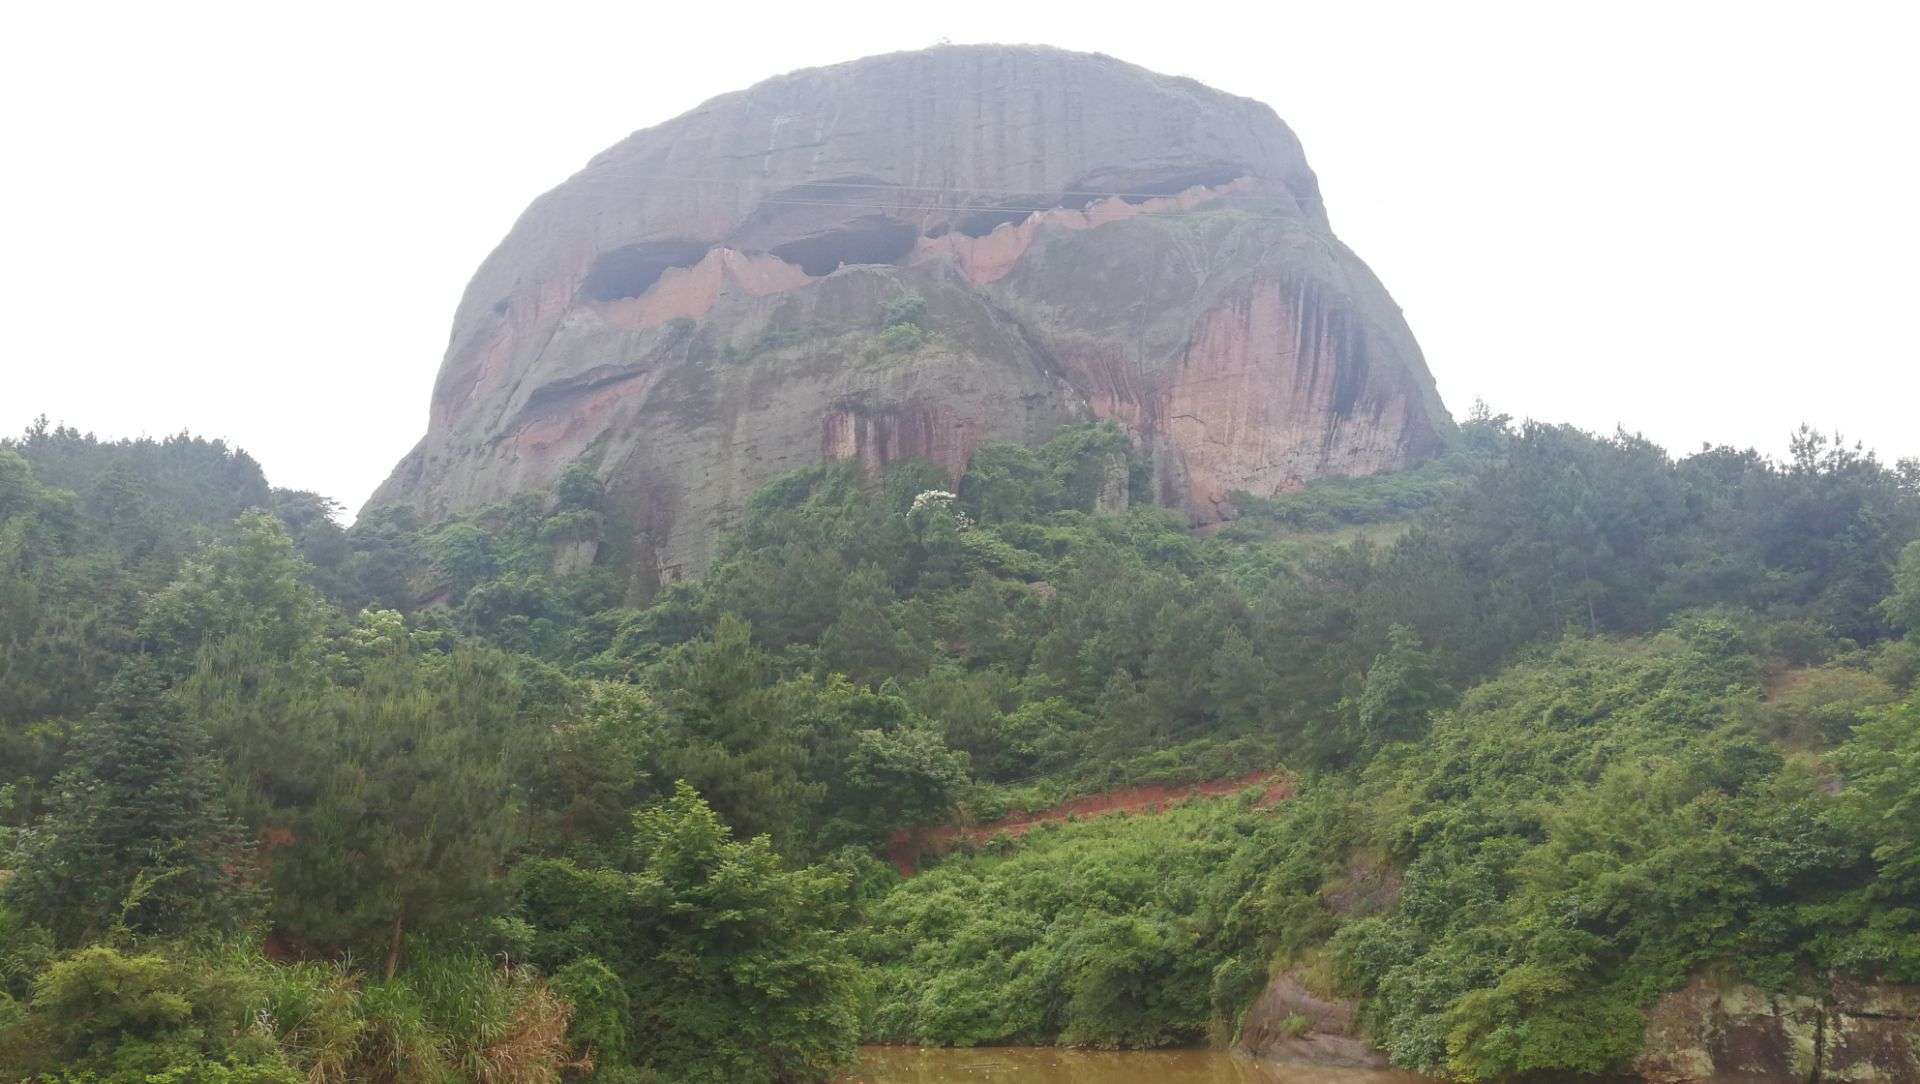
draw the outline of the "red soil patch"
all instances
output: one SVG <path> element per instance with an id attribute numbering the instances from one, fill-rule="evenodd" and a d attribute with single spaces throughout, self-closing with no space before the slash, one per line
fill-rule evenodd
<path id="1" fill-rule="evenodd" d="M 1041 824 L 1130 812 L 1158 812 L 1197 798 L 1217 797 L 1237 793 L 1255 786 L 1265 787 L 1257 805 L 1265 809 L 1293 797 L 1292 778 L 1278 772 L 1257 772 L 1241 776 L 1185 785 L 1144 785 L 1118 789 L 1073 799 L 1045 810 L 1024 812 L 981 825 L 956 825 L 900 830 L 890 838 L 883 855 L 904 877 L 914 876 L 919 860 L 928 855 L 943 855 L 964 847 L 976 846 L 1003 834 L 1017 839 Z"/>

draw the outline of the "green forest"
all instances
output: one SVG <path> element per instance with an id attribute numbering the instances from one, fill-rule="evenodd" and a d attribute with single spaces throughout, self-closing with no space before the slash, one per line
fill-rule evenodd
<path id="1" fill-rule="evenodd" d="M 1236 495 L 1237 518 L 1212 533 L 1153 503 L 1148 467 L 1113 425 L 1070 426 L 1044 446 L 984 445 L 958 481 L 928 464 L 827 465 L 787 474 L 753 496 L 703 577 L 670 583 L 628 561 L 639 527 L 612 513 L 594 463 L 574 464 L 549 491 L 439 522 L 376 507 L 351 522 L 327 496 L 275 488 L 245 452 L 198 436 L 112 441 L 44 421 L 0 445 L 0 1080 L 98 1084 L 809 1082 L 831 1080 L 862 1044 L 1225 1045 L 1269 979 L 1284 972 L 1359 1006 L 1363 1032 L 1401 1067 L 1461 1081 L 1621 1071 L 1642 1047 L 1645 1009 L 1704 972 L 1784 992 L 1819 990 L 1838 976 L 1920 984 L 1920 465 L 1887 463 L 1839 438 L 1802 430 L 1783 459 L 1718 446 L 1678 456 L 1639 437 L 1513 420 L 1478 407 L 1447 456 L 1402 473 L 1325 481 L 1274 499 Z M 923 858 L 909 878 L 884 856 L 917 828 L 975 824 L 1122 787 L 1215 780 L 1283 772 L 1292 796 L 1231 795 L 1151 814 L 1077 818 Z M 1132 480 L 1124 512 L 1100 498 L 1121 462 Z"/>

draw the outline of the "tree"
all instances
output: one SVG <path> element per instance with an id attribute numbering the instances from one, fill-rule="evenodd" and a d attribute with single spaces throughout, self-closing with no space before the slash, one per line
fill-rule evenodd
<path id="1" fill-rule="evenodd" d="M 798 837 L 813 824 L 826 784 L 808 777 L 808 750 L 791 704 L 781 704 L 782 694 L 775 692 L 772 660 L 753 643 L 752 629 L 746 622 L 730 617 L 721 620 L 712 637 L 685 646 L 664 666 L 660 678 L 663 703 L 678 733 L 662 755 L 666 777 L 690 780 L 743 835 L 771 834 L 785 845 L 798 845 Z"/>
<path id="2" fill-rule="evenodd" d="M 629 829 L 629 811 L 658 797 L 657 776 L 661 750 L 669 739 L 655 699 L 643 687 L 615 682 L 593 682 L 588 686 L 577 709 L 543 735 L 541 749 L 531 766 L 529 788 L 534 809 L 543 819 L 544 836 L 571 854 L 583 848 L 607 855 L 623 846 Z"/>
<path id="3" fill-rule="evenodd" d="M 605 503 L 605 484 L 592 469 L 583 463 L 575 463 L 568 466 L 555 481 L 553 488 L 553 498 L 558 508 L 563 511 L 599 511 Z"/>
<path id="4" fill-rule="evenodd" d="M 1229 626 L 1221 636 L 1220 645 L 1210 661 L 1210 676 L 1206 694 L 1212 702 L 1215 716 L 1222 725 L 1237 729 L 1247 729 L 1268 717 L 1271 682 L 1267 668 L 1254 649 L 1252 642 L 1238 627 Z"/>
<path id="5" fill-rule="evenodd" d="M 1018 699 L 1008 674 L 998 668 L 971 672 L 949 668 L 936 671 L 909 685 L 907 695 L 915 711 L 933 721 L 940 730 L 944 743 L 968 755 L 973 771 L 981 777 L 1000 780 L 1018 777 L 1030 767 L 1034 749 L 1017 747 L 1001 709 L 1004 704 Z"/>
<path id="6" fill-rule="evenodd" d="M 359 599 L 369 604 L 398 609 L 412 608 L 417 601 L 416 583 L 431 565 L 413 509 L 401 507 L 386 507 L 366 510 L 346 533 L 353 552 L 352 562 Z"/>
<path id="7" fill-rule="evenodd" d="M 967 755 L 947 746 L 935 728 L 921 719 L 887 729 L 863 729 L 854 734 L 855 743 L 846 768 L 850 811 L 879 831 L 927 823 L 946 815 L 969 776 Z"/>
<path id="8" fill-rule="evenodd" d="M 0 446 L 0 740 L 0 761 L 28 768 L 29 751 L 14 744 L 24 734 L 5 732 L 55 717 L 85 715 L 130 647 L 130 627 L 137 616 L 137 592 L 111 560 L 92 559 L 85 551 L 97 534 L 82 529 L 72 493 L 42 486 L 31 463 L 15 452 Z"/>
<path id="9" fill-rule="evenodd" d="M 981 446 L 970 459 L 959 497 L 968 514 L 982 524 L 1013 523 L 1031 519 L 1059 503 L 1058 486 L 1033 450 L 1019 444 L 990 442 Z"/>
<path id="10" fill-rule="evenodd" d="M 852 1060 L 858 1029 L 860 982 L 845 936 L 847 885 L 843 877 L 815 868 L 786 869 L 764 835 L 741 843 L 690 786 L 681 782 L 670 799 L 636 815 L 631 872 L 583 868 L 564 860 L 540 860 L 524 866 L 517 875 L 521 911 L 536 930 L 536 962 L 558 974 L 584 958 L 597 958 L 618 974 L 628 992 L 633 1016 L 623 1041 L 637 1065 L 678 1081 L 753 1084 L 823 1079 Z"/>
<path id="11" fill-rule="evenodd" d="M 1157 718 L 1174 733 L 1195 724 L 1212 713 L 1213 661 L 1225 628 L 1232 627 L 1222 609 L 1203 598 L 1188 597 L 1161 607 L 1151 618 L 1151 646 L 1144 668 L 1146 680 L 1145 690 Z"/>
<path id="12" fill-rule="evenodd" d="M 1914 827 L 1920 820 L 1920 697 L 1884 712 L 1881 718 L 1856 726 L 1853 738 L 1835 753 L 1834 759 L 1848 777 L 1837 814 L 1841 824 L 1871 843 L 1880 871 L 1882 888 L 1910 902 L 1920 891 L 1920 834 Z"/>
<path id="13" fill-rule="evenodd" d="M 1388 648 L 1378 656 L 1368 670 L 1355 709 L 1362 736 L 1367 742 L 1376 744 L 1416 737 L 1432 712 L 1445 705 L 1452 695 L 1431 655 L 1424 650 L 1417 634 L 1408 626 L 1396 625 L 1390 630 Z"/>
<path id="14" fill-rule="evenodd" d="M 1900 556 L 1894 576 L 1894 593 L 1881 603 L 1881 611 L 1890 625 L 1920 639 L 1920 540 L 1907 544 Z"/>
<path id="15" fill-rule="evenodd" d="M 174 935 L 210 928 L 233 929 L 250 915 L 255 899 L 242 877 L 250 862 L 238 828 L 221 804 L 217 769 L 204 752 L 204 733 L 165 698 L 163 680 L 149 661 L 137 660 L 121 671 L 96 714 L 81 730 L 69 769 L 59 778 L 54 803 L 46 822 L 29 832 L 19 871 L 5 885 L 5 898 L 27 917 L 55 931 L 64 943 L 77 944 L 120 928 L 142 935 Z"/>
<path id="16" fill-rule="evenodd" d="M 454 926 L 488 913 L 500 867 L 522 828 L 512 762 L 533 744 L 532 727 L 519 710 L 520 690 L 508 658 L 488 650 L 462 649 L 447 655 L 421 655 L 401 640 L 388 642 L 384 656 L 350 662 L 351 684 L 309 659 L 274 666 L 240 648 L 209 658 L 186 688 L 189 701 L 203 705 L 245 790 L 268 850 L 275 920 L 289 934 L 319 946 L 378 951 L 389 974 L 397 967 L 409 932 Z"/>
<path id="17" fill-rule="evenodd" d="M 888 608 L 894 596 L 879 568 L 864 564 L 845 579 L 838 618 L 821 637 L 822 661 L 827 669 L 847 675 L 858 683 L 876 684 L 916 668 L 911 645 L 895 626 Z"/>
<path id="18" fill-rule="evenodd" d="M 323 608 L 318 593 L 304 581 L 310 567 L 299 557 L 280 522 L 264 512 L 250 512 L 236 520 L 236 536 L 188 562 L 177 579 L 150 601 L 137 631 L 143 644 L 158 655 L 162 668 L 177 677 L 190 671 L 199 648 L 230 637 L 242 637 L 273 658 L 285 658 L 317 636 Z"/>
<path id="19" fill-rule="evenodd" d="M 450 581 L 456 595 L 463 594 L 470 588 L 492 577 L 498 569 L 494 538 L 480 527 L 467 523 L 453 523 L 439 529 L 432 537 L 435 565 Z"/>

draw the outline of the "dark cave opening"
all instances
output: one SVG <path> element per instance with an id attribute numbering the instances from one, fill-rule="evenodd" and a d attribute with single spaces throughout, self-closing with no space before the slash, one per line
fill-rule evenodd
<path id="1" fill-rule="evenodd" d="M 610 301 L 639 296 L 652 286 L 667 269 L 696 265 L 712 247 L 699 242 L 659 241 L 634 244 L 609 251 L 598 258 L 582 283 L 580 290 L 584 296 L 597 301 Z"/>
<path id="2" fill-rule="evenodd" d="M 1003 224 L 1018 225 L 1042 208 L 1018 210 L 995 209 L 975 211 L 962 216 L 955 227 L 964 235 L 970 238 L 984 237 Z"/>
<path id="3" fill-rule="evenodd" d="M 916 227 L 882 215 L 870 215 L 851 220 L 836 228 L 789 241 L 772 248 L 772 254 L 785 261 L 799 265 L 807 275 L 817 277 L 829 274 L 842 265 L 859 264 L 893 264 L 906 255 L 917 241 Z"/>

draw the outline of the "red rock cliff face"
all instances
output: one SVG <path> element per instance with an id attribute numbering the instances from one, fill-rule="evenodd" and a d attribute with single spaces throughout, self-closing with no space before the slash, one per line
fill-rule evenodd
<path id="1" fill-rule="evenodd" d="M 1419 399 L 1390 374 L 1383 381 L 1373 372 L 1367 337 L 1346 310 L 1328 302 L 1315 284 L 1263 279 L 1201 316 L 1186 349 L 1161 384 L 1146 391 L 1154 400 L 1148 412 L 1115 406 L 1114 415 L 1138 417 L 1134 424 L 1164 439 L 1184 474 L 1184 484 L 1165 496 L 1181 502 L 1198 521 L 1217 520 L 1231 514 L 1229 493 L 1246 491 L 1268 496 L 1321 476 L 1371 474 L 1439 453 L 1444 444 L 1440 432 L 1419 409 Z"/>
<path id="2" fill-rule="evenodd" d="M 794 73 L 719 99 L 624 141 L 533 204 L 468 286 L 435 390 L 427 435 L 369 503 L 411 505 L 434 517 L 546 486 L 574 461 L 601 471 L 636 540 L 632 555 L 668 579 L 700 572 L 719 532 L 756 487 L 782 471 L 833 458 L 876 467 L 906 457 L 930 459 L 957 477 L 983 440 L 1041 441 L 1066 421 L 1111 417 L 1127 428 L 1152 462 L 1159 498 L 1205 523 L 1229 514 L 1233 490 L 1269 495 L 1321 476 L 1390 470 L 1438 453 L 1453 430 L 1412 336 L 1385 290 L 1330 233 L 1316 181 L 1294 136 L 1266 106 L 1104 58 L 1036 48 L 946 47 Z M 888 313 L 909 296 L 924 302 L 917 335 L 885 336 Z"/>

